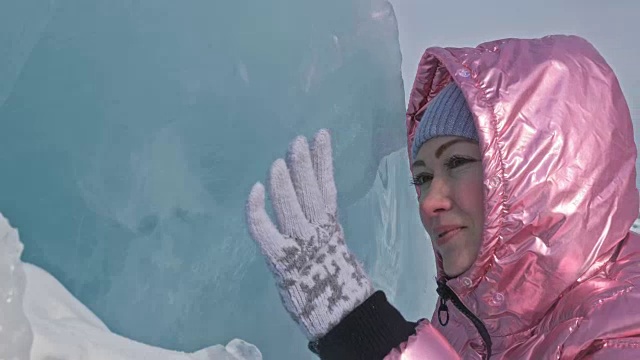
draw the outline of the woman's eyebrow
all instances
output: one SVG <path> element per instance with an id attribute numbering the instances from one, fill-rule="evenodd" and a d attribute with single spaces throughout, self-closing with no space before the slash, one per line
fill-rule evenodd
<path id="1" fill-rule="evenodd" d="M 464 142 L 475 143 L 475 142 L 469 139 L 464 138 L 462 139 L 454 139 L 441 145 L 436 151 L 435 156 L 436 158 L 440 158 L 440 157 L 445 150 L 451 146 L 459 142 Z M 414 165 L 416 164 L 414 161 Z"/>

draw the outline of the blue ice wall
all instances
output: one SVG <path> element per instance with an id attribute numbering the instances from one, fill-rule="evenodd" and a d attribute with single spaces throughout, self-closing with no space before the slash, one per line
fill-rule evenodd
<path id="1" fill-rule="evenodd" d="M 310 136 L 323 126 L 332 130 L 340 206 L 349 244 L 365 262 L 375 280 L 410 317 L 428 316 L 414 298 L 424 290 L 401 275 L 434 268 L 419 259 L 428 249 L 415 212 L 404 147 L 404 99 L 396 19 L 389 3 L 378 0 L 246 0 L 224 1 L 115 0 L 105 1 L 67 0 L 0 1 L 0 209 L 20 231 L 25 248 L 23 259 L 47 269 L 116 332 L 139 341 L 176 350 L 192 351 L 239 337 L 260 347 L 266 359 L 312 359 L 303 337 L 280 304 L 270 273 L 245 230 L 243 208 L 251 184 L 264 180 L 271 162 L 284 154 L 289 141 L 298 134 Z"/>

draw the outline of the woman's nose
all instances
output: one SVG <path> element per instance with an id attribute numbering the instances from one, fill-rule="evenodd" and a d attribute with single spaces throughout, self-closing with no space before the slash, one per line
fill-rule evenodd
<path id="1" fill-rule="evenodd" d="M 422 190 L 422 198 L 420 202 L 420 210 L 423 216 L 431 217 L 435 216 L 444 211 L 451 209 L 452 203 L 450 192 L 450 186 L 442 179 L 433 179 L 429 189 Z"/>

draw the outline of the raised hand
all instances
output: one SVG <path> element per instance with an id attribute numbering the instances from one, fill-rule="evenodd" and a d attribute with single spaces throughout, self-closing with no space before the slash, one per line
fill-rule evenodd
<path id="1" fill-rule="evenodd" d="M 250 234 L 259 246 L 275 278 L 283 304 L 292 317 L 300 326 L 309 340 L 314 340 L 323 336 L 345 316 L 370 296 L 373 291 L 370 281 L 360 264 L 345 244 L 343 230 L 337 219 L 337 193 L 333 175 L 331 140 L 328 131 L 322 130 L 316 134 L 311 151 L 304 137 L 298 137 L 291 143 L 286 162 L 280 158 L 273 163 L 270 173 L 270 195 L 277 220 L 278 228 L 273 224 L 265 209 L 265 187 L 257 182 L 250 193 L 246 209 L 247 222 Z"/>

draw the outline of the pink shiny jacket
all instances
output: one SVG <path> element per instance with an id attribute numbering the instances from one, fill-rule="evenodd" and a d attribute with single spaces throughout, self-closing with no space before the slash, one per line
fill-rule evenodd
<path id="1" fill-rule="evenodd" d="M 447 298 L 449 320 L 446 326 L 440 325 L 438 308 L 431 322 L 423 321 L 414 335 L 384 359 L 483 359 L 491 352 L 491 359 L 640 359 L 640 236 L 629 231 L 638 214 L 639 198 L 635 183 L 636 149 L 629 109 L 613 71 L 593 46 L 583 39 L 573 36 L 551 36 L 535 40 L 508 39 L 484 43 L 475 48 L 429 48 L 421 59 L 408 106 L 407 121 L 409 150 L 418 123 L 429 101 L 450 81 L 455 81 L 462 90 L 474 115 L 480 141 L 485 178 L 486 217 L 483 244 L 475 264 L 459 277 L 446 281 L 438 260 L 439 278 L 481 323 L 476 325 Z M 483 339 L 478 326 L 485 328 L 490 338 Z"/>

